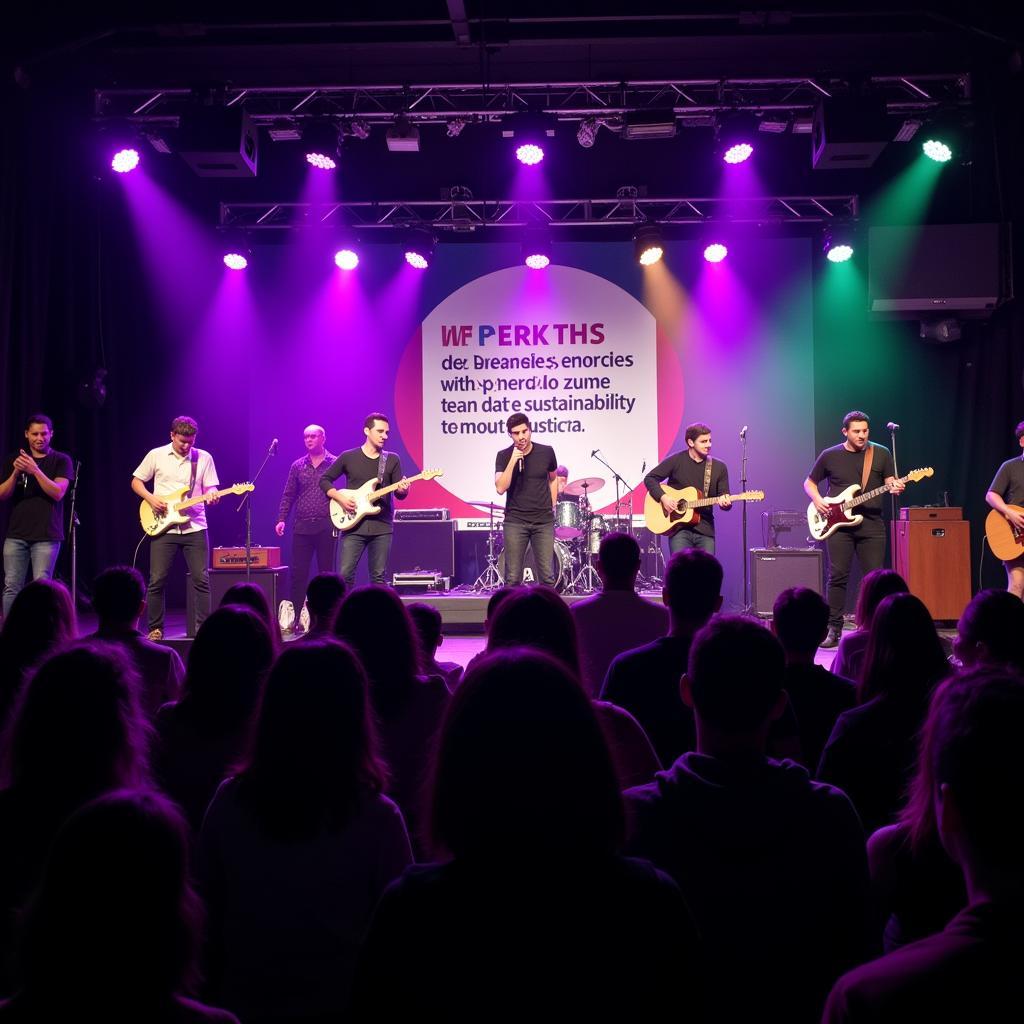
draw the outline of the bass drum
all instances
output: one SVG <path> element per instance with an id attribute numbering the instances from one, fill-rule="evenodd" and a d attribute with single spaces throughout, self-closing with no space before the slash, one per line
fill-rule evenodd
<path id="1" fill-rule="evenodd" d="M 572 579 L 572 571 L 571 556 L 568 546 L 557 538 L 554 543 L 554 561 L 555 589 L 559 592 L 565 591 Z M 536 584 L 541 581 L 537 571 L 537 565 L 533 549 L 531 544 L 526 553 L 523 571 L 523 584 Z M 506 554 L 503 549 L 497 559 L 497 570 L 503 585 L 506 579 Z"/>

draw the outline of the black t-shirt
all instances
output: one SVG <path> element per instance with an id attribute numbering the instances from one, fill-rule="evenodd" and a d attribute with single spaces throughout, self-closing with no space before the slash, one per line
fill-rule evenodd
<path id="1" fill-rule="evenodd" d="M 47 541 L 60 541 L 64 540 L 63 501 L 56 501 L 46 494 L 34 476 L 25 474 L 24 481 L 19 474 L 12 496 L 12 508 L 7 537 L 28 542 Z M 45 457 L 36 460 L 43 473 L 51 480 L 62 478 L 72 481 L 74 469 L 70 455 L 51 449 Z M 7 456 L 0 479 L 6 480 L 13 471 L 13 465 L 17 453 Z"/>
<path id="2" fill-rule="evenodd" d="M 663 494 L 662 482 L 677 490 L 687 487 L 693 487 L 704 493 L 705 459 L 698 462 L 691 458 L 688 449 L 669 456 L 650 471 L 644 479 L 645 486 L 654 499 L 660 501 Z M 710 485 L 706 497 L 717 497 L 729 493 L 728 471 L 726 465 L 712 456 Z M 700 519 L 696 524 L 687 524 L 689 528 L 702 535 L 715 536 L 714 519 L 715 505 L 699 509 Z"/>
<path id="3" fill-rule="evenodd" d="M 1008 504 L 1024 506 L 1024 457 L 1018 456 L 1003 463 L 997 472 L 988 490 L 996 493 Z"/>
<path id="4" fill-rule="evenodd" d="M 829 489 L 826 497 L 835 497 L 852 484 L 861 485 L 866 451 L 852 453 L 842 444 L 822 450 L 808 476 L 818 487 L 826 477 L 829 481 Z M 869 491 L 883 485 L 886 478 L 895 476 L 895 470 L 891 454 L 886 447 L 869 442 L 874 450 L 870 474 L 864 491 Z M 881 518 L 885 495 L 879 495 L 857 507 L 856 513 Z"/>
<path id="5" fill-rule="evenodd" d="M 514 470 L 506 496 L 505 520 L 533 525 L 542 525 L 553 521 L 553 509 L 549 474 L 557 470 L 557 462 L 553 447 L 534 442 L 530 451 L 524 458 L 522 468 Z M 495 473 L 502 473 L 506 468 L 512 456 L 514 445 L 499 451 L 496 456 Z"/>
<path id="6" fill-rule="evenodd" d="M 320 487 L 326 493 L 331 487 L 337 487 L 337 481 L 343 474 L 346 478 L 345 489 L 355 490 L 368 481 L 377 478 L 380 460 L 378 456 L 368 457 L 360 447 L 344 452 L 333 462 L 320 479 Z M 382 508 L 379 514 L 366 516 L 360 524 L 348 532 L 370 535 L 374 535 L 393 532 L 393 502 L 394 492 L 376 502 Z M 395 453 L 388 452 L 386 457 L 385 470 L 381 486 L 388 486 L 401 480 L 403 475 L 399 458 Z"/>

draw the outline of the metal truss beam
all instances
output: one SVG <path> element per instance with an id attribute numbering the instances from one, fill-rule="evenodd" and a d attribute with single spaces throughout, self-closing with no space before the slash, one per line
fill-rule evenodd
<path id="1" fill-rule="evenodd" d="M 223 202 L 220 207 L 220 227 L 251 231 L 279 231 L 308 228 L 344 228 L 360 230 L 379 230 L 417 227 L 465 234 L 486 228 L 633 226 L 648 223 L 663 225 L 695 225 L 709 222 L 743 224 L 814 224 L 852 220 L 858 216 L 858 196 L 850 195 L 778 196 L 744 199 L 701 197 L 675 197 L 655 198 L 626 196 L 535 201 L 448 199 L 436 201 L 410 200 L 316 204 L 293 202 Z"/>

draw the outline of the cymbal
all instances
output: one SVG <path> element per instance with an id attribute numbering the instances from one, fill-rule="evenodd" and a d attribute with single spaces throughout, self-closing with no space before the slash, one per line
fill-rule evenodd
<path id="1" fill-rule="evenodd" d="M 505 506 L 488 501 L 477 501 L 467 500 L 466 503 L 488 511 L 496 511 L 505 512 Z"/>
<path id="2" fill-rule="evenodd" d="M 572 496 L 579 496 L 595 492 L 603 487 L 606 482 L 603 478 L 597 477 L 591 477 L 587 478 L 581 478 L 570 483 L 563 489 L 562 493 Z"/>

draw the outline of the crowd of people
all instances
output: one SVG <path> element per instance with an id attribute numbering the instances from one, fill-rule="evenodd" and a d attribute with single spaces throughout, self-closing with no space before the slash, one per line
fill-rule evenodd
<path id="1" fill-rule="evenodd" d="M 201 624 L 186 660 L 138 630 L 146 611 L 146 584 L 134 568 L 109 568 L 94 583 L 97 631 L 81 638 L 67 589 L 49 578 L 32 581 L 15 595 L 0 640 L 0 1022 L 74 1019 L 272 1024 L 389 1019 L 485 1020 L 551 1013 L 642 1020 L 831 1022 L 1002 1019 L 1019 1003 L 1017 970 L 1024 947 L 1024 602 L 1008 591 L 980 591 L 964 612 L 949 656 L 925 608 L 896 573 L 877 569 L 863 580 L 855 631 L 842 639 L 831 672 L 814 661 L 833 624 L 828 603 L 800 587 L 779 595 L 771 624 L 721 613 L 722 566 L 701 546 L 675 552 L 666 568 L 662 609 L 632 593 L 640 553 L 629 536 L 607 535 L 597 557 L 604 592 L 571 608 L 546 586 L 496 590 L 488 607 L 485 648 L 466 668 L 437 660 L 443 631 L 437 613 L 378 585 L 350 589 L 339 575 L 322 572 L 308 584 L 309 631 L 286 645 L 258 587 L 235 587 Z"/>

